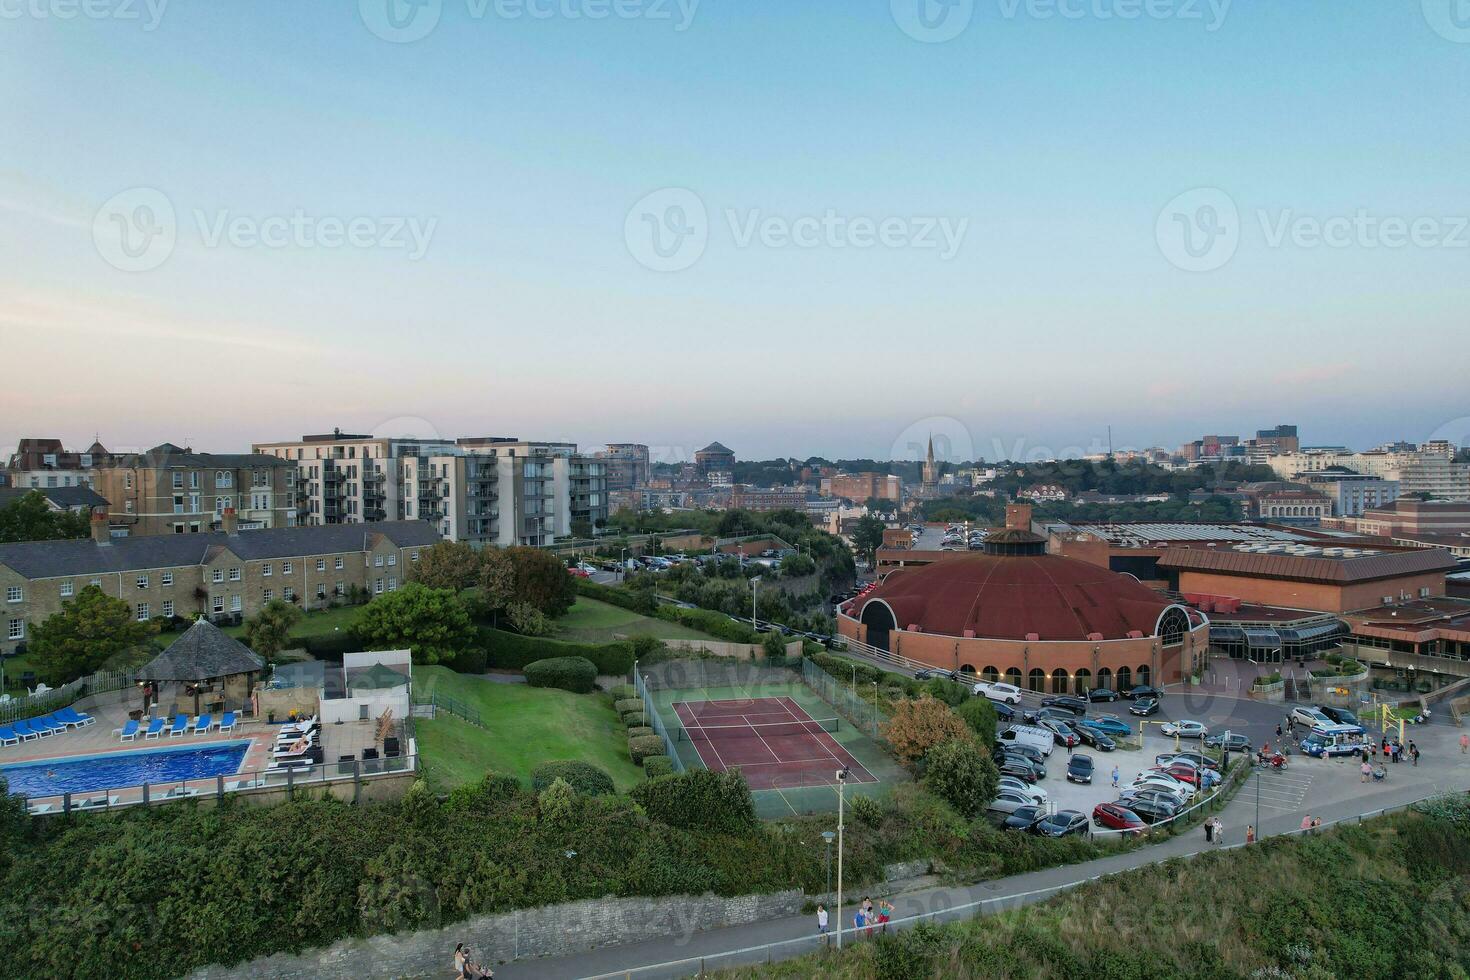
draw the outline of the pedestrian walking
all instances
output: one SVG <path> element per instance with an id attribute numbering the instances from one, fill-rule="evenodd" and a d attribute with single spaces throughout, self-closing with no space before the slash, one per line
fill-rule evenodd
<path id="1" fill-rule="evenodd" d="M 871 899 L 865 895 L 862 903 L 866 925 L 866 937 L 871 937 L 873 933 L 873 924 L 877 917 Z"/>
<path id="2" fill-rule="evenodd" d="M 1283 730 L 1282 725 L 1278 724 L 1276 727 L 1276 735 L 1279 741 L 1283 735 Z"/>
<path id="3" fill-rule="evenodd" d="M 1205 837 L 1207 844 L 1214 844 L 1214 827 L 1213 820 L 1207 819 L 1204 824 Z"/>
<path id="4" fill-rule="evenodd" d="M 1312 824 L 1312 830 L 1314 834 L 1320 831 L 1321 823 L 1320 818 L 1314 818 Z"/>
<path id="5" fill-rule="evenodd" d="M 1224 829 L 1222 821 L 1218 817 L 1212 818 L 1215 830 L 1214 838 L 1217 845 L 1223 844 L 1224 840 Z"/>
<path id="6" fill-rule="evenodd" d="M 1120 772 L 1118 766 L 1115 765 L 1112 770 L 1111 775 L 1112 786 L 1114 789 L 1118 788 L 1120 780 Z"/>
<path id="7" fill-rule="evenodd" d="M 1303 817 L 1300 827 L 1300 829 L 1304 834 L 1310 832 L 1312 828 L 1312 817 L 1308 814 Z"/>
<path id="8" fill-rule="evenodd" d="M 1066 746 L 1068 757 L 1071 757 L 1073 753 L 1073 738 L 1069 736 L 1066 741 Z"/>
<path id="9" fill-rule="evenodd" d="M 1372 764 L 1365 758 L 1360 767 L 1362 783 L 1367 783 L 1372 772 Z"/>
<path id="10" fill-rule="evenodd" d="M 1470 751 L 1470 734 L 1462 734 L 1459 739 L 1459 743 L 1462 755 Z"/>
<path id="11" fill-rule="evenodd" d="M 826 942 L 830 932 L 829 923 L 829 914 L 824 904 L 818 904 L 816 913 L 817 919 L 817 933 Z"/>
<path id="12" fill-rule="evenodd" d="M 881 900 L 880 899 L 878 920 L 881 927 L 880 932 L 887 934 L 887 926 L 891 919 L 894 908 L 886 898 Z"/>
<path id="13" fill-rule="evenodd" d="M 1246 829 L 1245 838 L 1245 844 L 1251 844 L 1255 842 L 1255 830 L 1253 825 L 1248 825 Z"/>
<path id="14" fill-rule="evenodd" d="M 1420 752 L 1416 745 L 1411 740 L 1409 749 L 1413 764 L 1416 768 L 1419 760 Z"/>

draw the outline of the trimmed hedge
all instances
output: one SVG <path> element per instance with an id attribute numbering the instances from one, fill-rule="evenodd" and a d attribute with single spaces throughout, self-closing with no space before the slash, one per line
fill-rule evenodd
<path id="1" fill-rule="evenodd" d="M 643 711 L 644 706 L 641 698 L 621 698 L 614 701 L 614 709 L 619 715 L 623 715 L 631 711 Z"/>
<path id="2" fill-rule="evenodd" d="M 591 661 L 582 657 L 569 656 L 544 659 L 527 664 L 523 671 L 530 686 L 535 687 L 556 688 L 577 693 L 588 693 L 594 690 L 598 669 Z"/>
<path id="3" fill-rule="evenodd" d="M 576 591 L 580 595 L 606 602 L 643 615 L 653 615 L 659 604 L 657 599 L 652 592 L 644 590 L 634 590 L 604 585 L 585 579 L 577 578 L 575 582 Z"/>
<path id="4" fill-rule="evenodd" d="M 629 739 L 629 749 L 631 761 L 640 766 L 647 757 L 664 754 L 664 744 L 662 739 L 657 736 L 643 736 Z"/>
<path id="5" fill-rule="evenodd" d="M 672 774 L 674 770 L 671 759 L 665 755 L 651 755 L 644 758 L 643 765 L 645 775 L 650 779 Z"/>
<path id="6" fill-rule="evenodd" d="M 640 710 L 635 712 L 630 712 L 622 716 L 621 720 L 625 727 L 630 729 L 647 727 L 647 720 L 643 711 Z"/>
<path id="7" fill-rule="evenodd" d="M 636 688 L 631 684 L 621 684 L 612 688 L 610 693 L 615 700 L 620 700 L 633 698 L 637 698 L 638 694 Z"/>
<path id="8" fill-rule="evenodd" d="M 634 658 L 631 645 L 623 641 L 601 644 L 567 642 L 540 637 L 533 637 L 492 629 L 485 629 L 480 632 L 487 646 L 487 663 L 490 668 L 522 669 L 529 664 L 542 659 L 569 657 L 582 657 L 593 663 L 600 675 L 626 675 L 631 671 Z"/>
<path id="9" fill-rule="evenodd" d="M 652 727 L 642 726 L 634 726 L 627 729 L 627 735 L 630 739 L 637 737 L 654 735 L 655 731 Z"/>
<path id="10" fill-rule="evenodd" d="M 726 614 L 704 609 L 691 609 L 670 605 L 660 605 L 654 613 L 657 618 L 703 632 L 724 641 L 740 643 L 759 643 L 762 636 L 749 626 L 732 620 Z"/>
<path id="11" fill-rule="evenodd" d="M 724 833 L 739 833 L 751 831 L 758 823 L 749 786 L 738 771 L 717 772 L 703 769 L 660 777 L 635 786 L 630 794 L 644 809 L 651 818 L 675 827 L 691 830 Z"/>
<path id="12" fill-rule="evenodd" d="M 547 788 L 558 778 L 565 780 L 576 792 L 585 795 L 609 795 L 615 793 L 615 785 L 610 775 L 596 766 L 581 760 L 547 761 L 536 766 L 531 773 L 533 789 L 537 792 Z"/>
<path id="13" fill-rule="evenodd" d="M 362 649 L 362 643 L 351 629 L 336 632 L 309 636 L 300 638 L 299 645 L 315 659 L 328 661 L 341 662 L 346 652 L 355 652 Z"/>

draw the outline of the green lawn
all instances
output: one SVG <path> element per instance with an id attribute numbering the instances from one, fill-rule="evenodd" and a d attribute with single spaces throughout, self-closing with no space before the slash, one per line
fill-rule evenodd
<path id="1" fill-rule="evenodd" d="M 481 778 L 488 770 L 513 775 L 528 783 L 532 768 L 543 761 L 581 759 L 608 771 L 620 791 L 624 791 L 643 779 L 643 772 L 628 759 L 624 730 L 605 693 L 582 695 L 519 684 L 503 684 L 453 672 L 444 666 L 417 666 L 413 672 L 417 699 L 436 691 L 463 702 L 479 713 L 484 729 L 448 715 L 415 721 L 418 749 L 426 765 L 430 783 L 440 792 Z"/>
<path id="2" fill-rule="evenodd" d="M 588 642 L 607 642 L 618 636 L 650 635 L 662 639 L 714 640 L 714 638 L 688 627 L 639 614 L 615 605 L 584 597 L 578 597 L 569 612 L 555 621 L 558 628 L 557 638 Z"/>
<path id="3" fill-rule="evenodd" d="M 351 626 L 364 607 L 360 606 L 342 606 L 337 608 L 305 612 L 303 617 L 292 630 L 291 636 L 298 639 L 313 636 L 330 634 L 338 630 L 345 630 Z M 223 627 L 223 632 L 236 638 L 243 638 L 244 626 Z"/>

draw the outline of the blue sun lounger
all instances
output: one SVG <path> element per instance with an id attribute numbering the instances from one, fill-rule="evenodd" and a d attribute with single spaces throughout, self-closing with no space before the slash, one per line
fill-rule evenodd
<path id="1" fill-rule="evenodd" d="M 177 714 L 174 719 L 173 723 L 168 732 L 170 737 L 181 737 L 189 730 L 189 717 L 185 714 Z"/>
<path id="2" fill-rule="evenodd" d="M 19 744 L 22 739 L 18 733 L 8 726 L 0 726 L 0 745 Z"/>
<path id="3" fill-rule="evenodd" d="M 164 718 L 152 718 L 144 735 L 145 740 L 160 738 L 163 730 L 168 720 Z"/>
<path id="4" fill-rule="evenodd" d="M 138 721 L 129 719 L 121 729 L 114 730 L 114 734 L 119 735 L 121 741 L 129 741 L 136 740 L 139 730 L 139 725 Z"/>
<path id="5" fill-rule="evenodd" d="M 13 722 L 12 728 L 23 736 L 28 733 L 32 737 L 46 738 L 51 737 L 54 733 L 50 727 L 43 725 L 37 725 L 38 719 L 32 719 Z"/>
<path id="6" fill-rule="evenodd" d="M 207 734 L 214 725 L 212 713 L 207 713 L 199 715 L 191 726 L 194 734 Z"/>
<path id="7" fill-rule="evenodd" d="M 85 713 L 80 713 L 71 707 L 66 707 L 54 713 L 54 718 L 70 727 L 82 727 L 96 723 L 95 717 Z"/>
<path id="8" fill-rule="evenodd" d="M 232 711 L 228 711 L 224 713 L 218 728 L 219 732 L 223 733 L 232 732 L 236 725 L 236 713 Z"/>

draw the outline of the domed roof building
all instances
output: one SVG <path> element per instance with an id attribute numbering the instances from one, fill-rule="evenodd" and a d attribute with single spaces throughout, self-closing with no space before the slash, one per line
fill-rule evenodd
<path id="1" fill-rule="evenodd" d="M 1084 561 L 1046 553 L 1046 540 L 1023 527 L 1013 526 L 988 536 L 983 553 L 962 553 L 925 565 L 895 569 L 871 593 L 839 611 L 839 631 L 853 640 L 925 665 L 1004 679 L 1019 686 L 1051 693 L 1083 693 L 1097 686 L 1123 690 L 1142 683 L 1160 684 L 1181 681 L 1207 649 L 1208 620 L 1201 614 L 1140 583 L 1137 579 Z"/>

